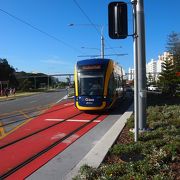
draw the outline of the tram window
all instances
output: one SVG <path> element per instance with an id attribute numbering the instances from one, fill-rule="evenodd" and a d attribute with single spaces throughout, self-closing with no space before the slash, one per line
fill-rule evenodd
<path id="1" fill-rule="evenodd" d="M 103 79 L 104 79 L 102 74 L 96 73 L 83 73 L 79 74 L 79 94 L 82 95 L 102 95 L 103 93 Z"/>

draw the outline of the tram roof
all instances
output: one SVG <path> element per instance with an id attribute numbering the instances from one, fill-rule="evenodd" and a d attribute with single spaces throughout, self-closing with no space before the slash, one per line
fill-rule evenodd
<path id="1" fill-rule="evenodd" d="M 97 59 L 87 59 L 78 61 L 77 64 L 79 66 L 87 65 L 102 64 L 106 64 L 111 60 L 109 59 L 105 59 L 99 58 Z"/>

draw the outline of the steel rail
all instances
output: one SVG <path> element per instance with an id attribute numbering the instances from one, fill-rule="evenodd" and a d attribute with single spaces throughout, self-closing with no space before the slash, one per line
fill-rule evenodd
<path id="1" fill-rule="evenodd" d="M 0 149 L 3 149 L 20 141 L 28 138 L 32 136 L 48 129 L 55 126 L 60 124 L 64 122 L 69 119 L 76 117 L 76 116 L 81 114 L 84 112 L 79 112 L 81 113 L 78 113 L 63 120 L 59 122 L 57 122 L 51 125 L 44 128 L 38 130 L 32 133 L 22 137 L 11 142 L 2 146 L 0 146 Z"/>
<path id="2" fill-rule="evenodd" d="M 2 175 L 1 174 L 0 179 L 4 179 L 6 178 L 15 172 L 31 162 L 42 155 L 50 150 L 68 138 L 88 125 L 98 118 L 98 117 L 102 116 L 100 115 L 102 114 L 98 115 L 92 119 L 88 122 L 82 125 L 74 130 L 64 137 L 62 139 L 58 140 L 46 148 L 42 150 L 36 154 L 32 156 L 26 160 L 15 167 L 8 171 Z"/>

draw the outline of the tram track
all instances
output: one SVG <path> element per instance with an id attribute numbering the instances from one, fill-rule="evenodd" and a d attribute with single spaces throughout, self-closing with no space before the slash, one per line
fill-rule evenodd
<path id="1" fill-rule="evenodd" d="M 27 135 L 16 140 L 5 145 L 1 146 L 0 145 L 0 150 L 16 143 L 27 138 L 39 133 L 53 127 L 62 123 L 68 120 L 69 119 L 71 119 L 81 114 L 83 114 L 83 112 L 79 112 L 81 113 L 78 113 L 74 115 L 64 119 L 65 120 L 63 120 L 59 122 L 57 122 L 51 125 L 41 129 L 37 131 Z"/>
<path id="2" fill-rule="evenodd" d="M 99 114 L 94 117 L 87 122 L 86 122 L 75 129 L 60 139 L 54 142 L 47 147 L 38 152 L 27 159 L 21 163 L 17 165 L 11 169 L 0 176 L 0 179 L 4 179 L 11 175 L 23 167 L 27 165 L 31 162 L 39 157 L 50 150 L 64 141 L 70 137 L 74 134 L 81 130 L 92 123 L 92 122 L 96 120 L 104 114 Z M 56 123 L 51 126 L 47 127 L 50 128 L 66 121 L 69 119 L 70 119 L 81 114 L 83 114 L 83 112 L 79 112 L 81 113 L 75 115 L 71 117 L 69 117 L 63 121 Z M 41 131 L 34 133 L 31 134 L 31 136 L 30 135 L 24 138 L 23 139 L 30 137 L 34 135 L 43 131 L 43 128 Z M 21 140 L 17 141 L 16 142 L 16 143 L 22 140 L 21 138 Z M 7 146 L 4 146 L 3 148 L 6 148 Z M 9 146 L 13 144 L 11 144 L 7 145 Z M 14 141 L 13 145 L 15 143 Z M 2 149 L 2 146 L 1 148 Z"/>

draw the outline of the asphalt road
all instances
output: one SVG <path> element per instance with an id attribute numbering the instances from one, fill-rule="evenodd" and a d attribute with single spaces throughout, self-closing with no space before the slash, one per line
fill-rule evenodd
<path id="1" fill-rule="evenodd" d="M 67 93 L 65 89 L 61 89 L 61 90 L 52 91 L 50 92 L 38 93 L 38 94 L 26 97 L 23 97 L 12 100 L 0 102 L 0 115 L 5 113 L 9 113 L 17 111 L 21 111 L 25 109 L 27 109 L 39 107 L 44 106 L 49 104 L 53 104 L 61 100 Z"/>

